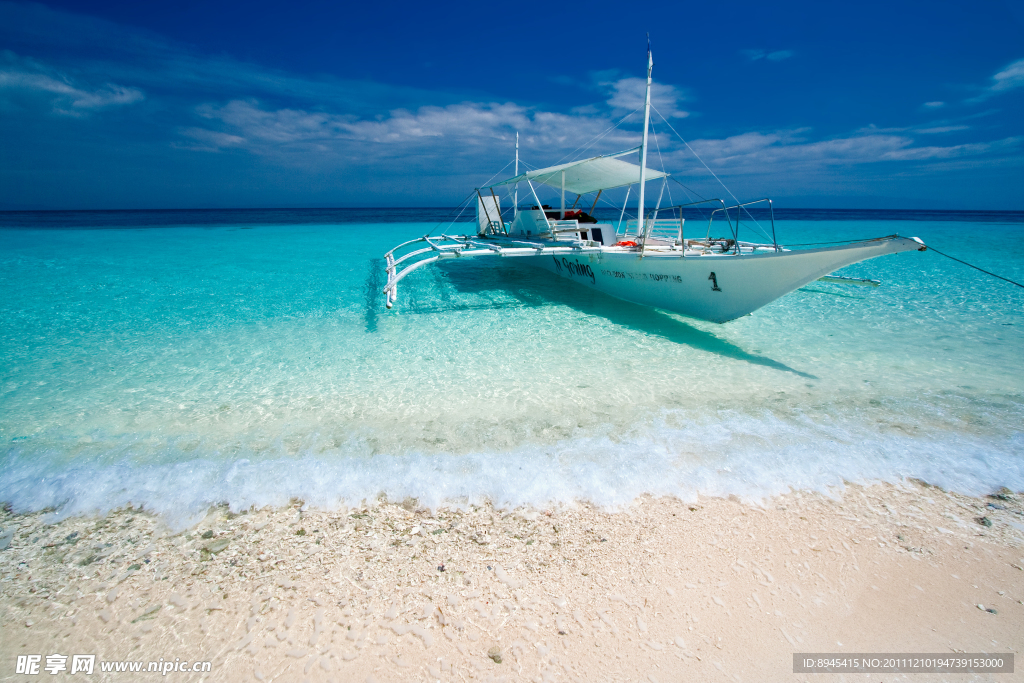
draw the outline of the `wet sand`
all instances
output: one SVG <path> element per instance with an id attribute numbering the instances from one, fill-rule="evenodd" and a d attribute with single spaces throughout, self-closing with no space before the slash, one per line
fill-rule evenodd
<path id="1" fill-rule="evenodd" d="M 624 511 L 608 512 L 581 505 L 546 510 L 418 509 L 414 500 L 338 511 L 308 510 L 302 503 L 234 514 L 217 507 L 196 527 L 176 532 L 142 509 L 119 509 L 99 518 L 70 518 L 49 525 L 50 514 L 2 514 L 0 562 L 0 680 L 51 679 L 14 674 L 17 655 L 59 655 L 97 654 L 94 680 L 241 681 L 667 681 L 1024 680 L 1024 494 L 972 499 L 915 483 L 848 487 L 834 499 L 815 493 L 794 493 L 753 505 L 725 499 L 641 499 Z M 793 674 L 794 652 L 1016 653 L 1016 674 Z M 208 673 L 103 673 L 98 662 L 208 661 Z"/>

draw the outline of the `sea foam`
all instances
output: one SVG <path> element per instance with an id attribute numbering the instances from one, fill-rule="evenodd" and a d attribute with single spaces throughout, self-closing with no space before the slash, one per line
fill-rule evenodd
<path id="1" fill-rule="evenodd" d="M 299 499 L 314 507 L 329 509 L 373 503 L 383 497 L 395 502 L 414 497 L 423 507 L 458 506 L 488 501 L 500 508 L 543 507 L 585 501 L 607 508 L 621 508 L 642 494 L 677 496 L 691 502 L 702 496 L 735 496 L 755 504 L 790 490 L 840 491 L 845 484 L 918 479 L 961 493 L 980 495 L 1004 486 L 1024 490 L 1023 432 L 999 440 L 939 432 L 922 438 L 872 432 L 857 427 L 783 422 L 768 413 L 756 416 L 728 413 L 694 419 L 671 415 L 671 423 L 687 422 L 686 426 L 667 426 L 664 419 L 627 434 L 579 436 L 544 446 L 522 446 L 504 452 L 472 452 L 456 456 L 438 453 L 370 454 L 365 444 L 354 443 L 334 450 L 314 446 L 294 456 L 244 453 L 228 460 L 213 453 L 204 458 L 179 452 L 151 453 L 141 463 L 136 448 L 144 439 L 125 437 L 118 457 L 103 455 L 82 456 L 58 466 L 53 459 L 25 444 L 6 452 L 0 487 L 17 511 L 56 508 L 59 516 L 95 513 L 130 504 L 162 513 L 173 526 L 184 526 L 200 518 L 212 504 L 226 503 L 235 511 Z"/>

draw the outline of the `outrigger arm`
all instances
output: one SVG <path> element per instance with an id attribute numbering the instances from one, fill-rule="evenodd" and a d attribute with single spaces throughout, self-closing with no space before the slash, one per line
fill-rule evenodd
<path id="1" fill-rule="evenodd" d="M 469 257 L 529 257 L 545 255 L 599 253 L 601 248 L 585 241 L 556 242 L 549 246 L 513 240 L 506 243 L 523 246 L 501 246 L 468 236 L 455 236 L 443 235 L 439 237 L 424 236 L 401 244 L 385 254 L 387 283 L 383 290 L 386 297 L 386 306 L 389 310 L 397 298 L 397 284 L 408 275 L 421 267 L 442 259 Z M 414 249 L 396 258 L 395 251 L 421 243 L 427 247 Z"/>

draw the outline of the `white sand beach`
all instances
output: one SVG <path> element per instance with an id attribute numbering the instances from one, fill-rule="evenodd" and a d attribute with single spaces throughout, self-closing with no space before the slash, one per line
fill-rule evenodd
<path id="1" fill-rule="evenodd" d="M 821 675 L 792 673 L 794 652 L 1021 653 L 1024 641 L 1024 496 L 1005 492 L 997 498 L 970 498 L 920 484 L 849 486 L 838 498 L 796 492 L 755 506 L 733 500 L 641 499 L 625 511 L 605 512 L 583 505 L 550 510 L 418 509 L 414 501 L 338 511 L 309 510 L 302 504 L 235 514 L 217 507 L 196 527 L 175 533 L 142 509 L 120 509 L 100 518 L 72 518 L 48 525 L 46 513 L 3 516 L 9 546 L 0 553 L 0 678 L 26 681 L 14 672 L 18 655 L 53 655 L 96 654 L 95 680 L 268 681 L 761 681 L 822 680 Z M 1022 674 L 1018 674 L 878 675 L 869 680 L 1014 680 Z M 151 662 L 209 662 L 209 672 L 144 673 Z M 142 661 L 143 674 L 102 672 L 100 662 Z M 829 680 L 868 680 L 862 675 L 836 675 Z"/>

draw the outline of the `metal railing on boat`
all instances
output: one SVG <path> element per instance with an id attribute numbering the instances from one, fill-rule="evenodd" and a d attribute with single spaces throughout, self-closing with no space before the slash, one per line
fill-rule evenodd
<path id="1" fill-rule="evenodd" d="M 780 250 L 776 237 L 774 220 L 773 203 L 770 197 L 731 205 L 727 205 L 721 198 L 713 198 L 656 209 L 652 212 L 654 217 L 645 219 L 645 225 L 641 231 L 639 221 L 635 219 L 627 221 L 626 228 L 627 235 L 632 229 L 641 241 L 641 258 L 646 252 L 649 238 L 660 239 L 673 239 L 680 245 L 684 245 L 684 227 L 683 209 L 709 203 L 716 203 L 722 205 L 712 210 L 709 216 L 705 241 L 711 240 L 711 231 L 716 214 L 722 213 L 727 221 L 731 233 L 734 253 L 742 254 L 739 238 L 742 210 L 751 205 L 767 202 L 771 222 L 772 246 L 776 252 Z M 671 219 L 657 219 L 658 213 L 679 211 L 679 217 Z M 678 227 L 678 234 L 664 235 L 665 229 L 673 233 Z M 736 210 L 735 224 L 730 214 L 730 210 Z M 662 235 L 656 233 L 660 228 Z"/>
<path id="2" fill-rule="evenodd" d="M 709 221 L 709 229 L 715 213 L 719 211 L 725 211 L 728 217 L 728 209 L 737 209 L 736 224 L 734 232 L 734 238 L 739 245 L 739 231 L 742 212 L 739 210 L 748 206 L 764 202 L 768 203 L 770 215 L 772 232 L 772 242 L 777 252 L 779 248 L 776 237 L 774 220 L 773 203 L 769 197 L 760 199 L 736 204 L 732 206 L 719 208 L 712 211 Z"/>
<path id="3" fill-rule="evenodd" d="M 443 235 L 439 237 L 425 236 L 402 243 L 385 254 L 387 282 L 383 290 L 386 297 L 386 307 L 390 309 L 397 298 L 397 286 L 400 281 L 421 267 L 444 259 L 455 258 L 492 256 L 509 257 L 524 257 L 546 255 L 591 253 L 601 251 L 601 246 L 599 242 L 581 240 L 565 241 L 552 240 L 549 245 L 541 243 L 504 238 L 499 245 L 488 238 Z M 408 248 L 412 249 L 404 253 L 395 253 Z M 417 249 L 420 244 L 427 245 Z"/>

